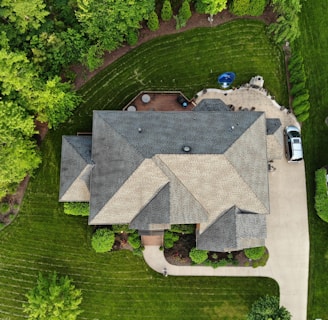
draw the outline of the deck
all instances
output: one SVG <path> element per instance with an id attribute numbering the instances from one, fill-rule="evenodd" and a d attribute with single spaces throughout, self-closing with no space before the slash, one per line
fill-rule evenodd
<path id="1" fill-rule="evenodd" d="M 140 93 L 123 108 L 124 111 L 181 111 L 192 110 L 196 104 L 191 100 L 191 101 L 180 92 L 152 92 L 146 91 Z M 182 107 L 177 101 L 178 95 L 182 95 L 188 102 L 187 107 Z M 147 101 L 149 98 L 149 102 Z"/>

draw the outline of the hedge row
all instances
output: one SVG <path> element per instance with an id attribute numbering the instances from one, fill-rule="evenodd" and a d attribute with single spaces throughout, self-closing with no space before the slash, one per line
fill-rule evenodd
<path id="1" fill-rule="evenodd" d="M 326 177 L 327 173 L 326 169 L 323 168 L 316 171 L 315 174 L 316 191 L 315 196 L 315 208 L 318 215 L 323 221 L 328 222 L 328 203 L 327 188 L 327 184 Z"/>
<path id="2" fill-rule="evenodd" d="M 306 88 L 306 76 L 303 62 L 303 58 L 299 52 L 294 53 L 289 61 L 288 68 L 290 75 L 290 82 L 292 85 L 291 94 L 293 98 L 292 105 L 294 113 L 298 120 L 298 121 L 303 122 L 309 117 L 309 111 L 310 107 L 309 98 L 309 92 Z"/>

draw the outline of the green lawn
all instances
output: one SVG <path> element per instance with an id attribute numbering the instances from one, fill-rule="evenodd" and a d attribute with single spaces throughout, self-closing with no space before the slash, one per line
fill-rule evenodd
<path id="1" fill-rule="evenodd" d="M 51 131 L 42 145 L 43 164 L 29 185 L 20 214 L 13 224 L 0 232 L 0 319 L 23 319 L 22 303 L 25 299 L 24 293 L 34 285 L 39 271 L 48 272 L 55 270 L 59 273 L 69 275 L 74 279 L 77 286 L 83 290 L 83 299 L 82 307 L 85 311 L 80 319 L 243 319 L 253 301 L 266 293 L 278 295 L 280 290 L 274 280 L 262 278 L 173 277 L 166 278 L 154 272 L 140 259 L 127 252 L 96 254 L 91 249 L 90 240 L 92 229 L 87 226 L 87 219 L 63 215 L 63 205 L 58 203 L 59 171 L 61 134 L 74 134 L 78 131 L 91 130 L 92 109 L 120 109 L 141 89 L 181 89 L 190 97 L 201 88 L 216 86 L 217 75 L 223 71 L 234 70 L 237 75 L 237 85 L 247 81 L 253 76 L 259 74 L 264 76 L 267 87 L 283 105 L 287 100 L 282 53 L 267 40 L 264 27 L 261 23 L 241 20 L 215 28 L 201 29 L 152 41 L 131 52 L 106 69 L 80 90 L 85 101 L 70 120 L 55 131 Z"/>
<path id="2" fill-rule="evenodd" d="M 311 105 L 310 118 L 303 127 L 303 135 L 306 166 L 308 199 L 311 247 L 309 289 L 308 319 L 313 319 L 318 318 L 327 319 L 328 273 L 328 249 L 327 245 L 328 233 L 328 225 L 320 220 L 315 213 L 313 199 L 315 190 L 314 179 L 314 171 L 324 165 L 328 164 L 328 128 L 323 121 L 328 115 L 328 91 L 327 87 L 328 77 L 328 30 L 327 32 L 328 18 L 327 14 L 328 8 L 328 2 L 325 0 L 308 0 L 303 2 L 301 21 L 301 37 L 298 42 L 298 46 L 301 50 L 304 57 L 305 70 L 308 77 L 308 85 L 310 92 L 310 99 Z"/>

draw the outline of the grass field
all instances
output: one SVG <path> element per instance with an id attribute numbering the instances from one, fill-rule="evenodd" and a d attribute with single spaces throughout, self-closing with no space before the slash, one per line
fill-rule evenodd
<path id="1" fill-rule="evenodd" d="M 301 37 L 297 44 L 301 50 L 304 57 L 305 70 L 308 77 L 308 85 L 310 92 L 310 97 L 311 107 L 310 118 L 303 127 L 303 135 L 306 166 L 308 199 L 311 247 L 309 289 L 308 314 L 308 319 L 313 319 L 317 318 L 328 319 L 328 308 L 327 304 L 328 288 L 328 249 L 327 245 L 328 235 L 328 224 L 320 220 L 317 216 L 314 209 L 314 194 L 315 190 L 314 179 L 314 171 L 324 165 L 328 164 L 328 128 L 325 124 L 324 120 L 328 115 L 328 91 L 327 87 L 328 77 L 328 33 L 327 31 L 328 19 L 327 13 L 328 9 L 328 2 L 325 0 L 308 0 L 303 2 L 301 21 Z"/>
<path id="2" fill-rule="evenodd" d="M 42 146 L 43 163 L 28 187 L 21 211 L 15 222 L 0 233 L 0 319 L 14 320 L 23 318 L 22 305 L 26 291 L 34 286 L 38 272 L 49 272 L 55 270 L 59 273 L 70 275 L 75 281 L 77 287 L 82 289 L 84 298 L 82 307 L 85 311 L 79 319 L 221 319 L 243 319 L 253 301 L 266 293 L 278 295 L 280 290 L 274 280 L 262 278 L 164 277 L 154 272 L 140 259 L 127 252 L 97 254 L 92 251 L 90 241 L 92 230 L 87 224 L 87 219 L 63 215 L 63 207 L 58 201 L 60 150 L 62 134 L 74 134 L 78 131 L 91 130 L 92 109 L 120 109 L 141 89 L 180 89 L 190 96 L 202 88 L 216 86 L 216 76 L 223 71 L 234 70 L 237 75 L 237 85 L 246 81 L 256 74 L 263 75 L 267 86 L 281 104 L 287 101 L 286 87 L 281 52 L 267 40 L 263 24 L 258 22 L 238 21 L 215 28 L 197 30 L 152 41 L 131 52 L 105 70 L 87 84 L 81 91 L 85 101 L 70 120 L 55 131 L 50 132 Z"/>

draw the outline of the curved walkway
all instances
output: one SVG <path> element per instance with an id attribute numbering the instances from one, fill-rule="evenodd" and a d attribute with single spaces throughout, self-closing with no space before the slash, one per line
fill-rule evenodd
<path id="1" fill-rule="evenodd" d="M 159 245 L 145 245 L 144 259 L 151 268 L 160 273 L 166 268 L 167 274 L 177 276 L 246 276 L 269 277 L 277 281 L 280 288 L 280 303 L 288 309 L 295 320 L 307 320 L 307 297 L 308 287 L 309 243 L 307 205 L 304 163 L 296 164 L 288 164 L 284 158 L 273 163 L 277 170 L 269 173 L 270 207 L 270 214 L 267 218 L 267 233 L 266 246 L 269 250 L 270 256 L 266 266 L 257 268 L 245 267 L 220 267 L 216 269 L 203 266 L 177 266 L 169 264 L 164 257 L 163 251 L 159 251 Z M 219 98 L 226 103 L 249 108 L 255 107 L 257 111 L 266 111 L 267 117 L 280 118 L 283 127 L 287 125 L 297 125 L 294 115 L 281 111 L 277 103 L 266 95 L 265 91 L 249 88 L 242 89 L 225 91 L 214 89 L 208 89 L 205 95 L 200 93 L 197 102 L 204 98 Z"/>

